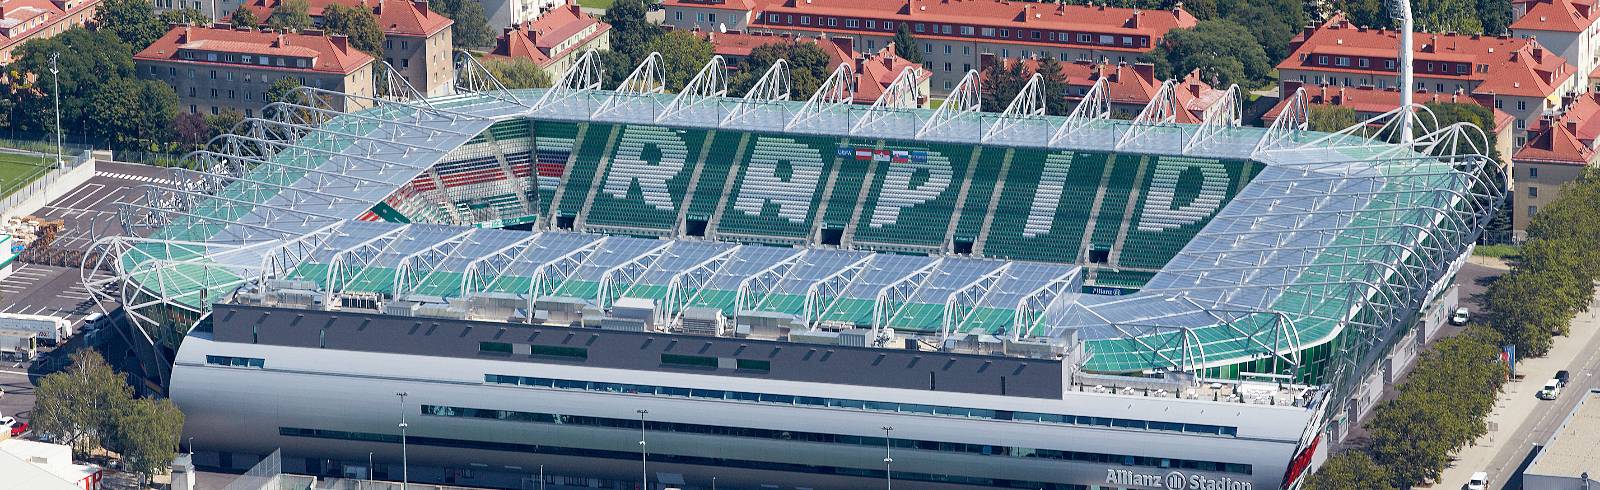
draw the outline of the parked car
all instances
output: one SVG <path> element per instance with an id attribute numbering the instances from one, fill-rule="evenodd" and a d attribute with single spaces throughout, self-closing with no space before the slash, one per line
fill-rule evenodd
<path id="1" fill-rule="evenodd" d="M 1488 486 L 1488 477 L 1486 472 L 1479 471 L 1472 474 L 1466 486 L 1467 490 L 1485 490 Z"/>
<path id="2" fill-rule="evenodd" d="M 12 437 L 16 437 L 26 432 L 29 426 L 26 422 L 17 420 L 13 417 L 6 416 L 4 417 L 0 417 L 0 427 L 9 428 L 10 434 Z"/>
<path id="3" fill-rule="evenodd" d="M 1449 321 L 1453 325 L 1462 326 L 1466 325 L 1469 320 L 1469 310 L 1465 307 L 1460 307 L 1455 310 Z"/>
<path id="4" fill-rule="evenodd" d="M 1565 370 L 1560 370 L 1556 372 L 1554 379 L 1558 381 L 1560 385 L 1563 389 L 1570 381 L 1570 375 L 1569 371 Z"/>
<path id="5" fill-rule="evenodd" d="M 1554 400 L 1558 398 L 1565 383 L 1558 380 L 1559 379 L 1551 378 L 1536 395 L 1537 398 L 1544 400 Z"/>

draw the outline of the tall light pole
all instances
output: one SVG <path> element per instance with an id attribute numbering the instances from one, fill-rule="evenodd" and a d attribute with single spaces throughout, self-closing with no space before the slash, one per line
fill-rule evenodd
<path id="1" fill-rule="evenodd" d="M 64 167 L 62 143 L 62 129 L 60 121 L 59 92 L 59 72 L 57 63 L 59 52 L 51 53 L 50 60 L 50 71 L 53 76 L 53 88 L 52 93 L 54 101 L 56 137 L 57 148 L 56 157 L 56 168 Z"/>
<path id="2" fill-rule="evenodd" d="M 188 437 L 188 452 L 191 457 L 194 453 L 193 448 L 193 436 L 189 436 L 191 437 Z"/>
<path id="3" fill-rule="evenodd" d="M 368 478 L 366 479 L 370 482 L 375 480 L 375 469 L 373 461 L 373 452 L 369 452 L 369 465 L 367 468 Z"/>
<path id="4" fill-rule="evenodd" d="M 890 434 L 895 429 L 891 426 L 885 426 L 881 427 L 885 434 L 885 456 L 884 460 L 886 471 L 885 475 L 886 479 L 886 490 L 892 490 L 892 478 L 891 471 L 892 459 L 890 456 L 890 447 L 891 443 Z"/>
<path id="5" fill-rule="evenodd" d="M 712 479 L 711 486 L 711 490 L 716 490 L 717 484 L 717 477 L 714 476 Z"/>
<path id="6" fill-rule="evenodd" d="M 648 490 L 647 451 L 646 446 L 645 417 L 649 412 L 643 408 L 635 411 L 640 415 L 641 429 L 641 435 L 639 443 L 641 454 L 641 471 L 642 481 L 641 490 Z"/>
<path id="7" fill-rule="evenodd" d="M 402 484 L 402 490 L 407 489 L 409 480 L 408 475 L 407 440 L 406 431 L 408 425 L 405 421 L 405 412 L 406 412 L 404 399 L 409 394 L 406 392 L 400 392 L 395 395 L 399 397 L 400 403 L 400 411 L 401 419 L 399 426 L 402 433 L 402 473 L 403 477 Z"/>

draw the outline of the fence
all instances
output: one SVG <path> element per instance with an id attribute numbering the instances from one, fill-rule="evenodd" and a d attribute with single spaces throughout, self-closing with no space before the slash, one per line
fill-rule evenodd
<path id="1" fill-rule="evenodd" d="M 0 147 L 29 151 L 43 154 L 54 155 L 57 150 L 56 142 L 52 139 L 28 139 L 0 138 Z M 64 156 L 72 155 L 93 149 L 92 145 L 77 143 L 63 143 L 62 150 Z"/>
<path id="2" fill-rule="evenodd" d="M 43 168 L 26 178 L 5 184 L 0 190 L 0 196 L 4 196 L 0 203 L 0 212 L 5 212 L 14 208 L 37 193 L 43 192 L 58 179 L 82 165 L 93 160 L 92 151 L 85 150 L 69 158 L 61 168 Z"/>

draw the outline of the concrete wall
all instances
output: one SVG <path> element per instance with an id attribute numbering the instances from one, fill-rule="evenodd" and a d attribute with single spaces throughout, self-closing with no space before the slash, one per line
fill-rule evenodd
<path id="1" fill-rule="evenodd" d="M 83 184 L 95 174 L 97 159 L 111 160 L 110 151 L 89 153 L 78 157 L 82 162 L 73 167 L 75 158 L 70 155 L 65 156 L 69 168 L 62 170 L 55 170 L 0 202 L 0 220 L 18 216 L 24 216 L 36 213 L 51 200 Z"/>

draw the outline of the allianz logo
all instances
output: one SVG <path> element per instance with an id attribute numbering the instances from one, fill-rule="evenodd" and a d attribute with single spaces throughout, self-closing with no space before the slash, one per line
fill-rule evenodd
<path id="1" fill-rule="evenodd" d="M 1161 490 L 1253 490 L 1253 482 L 1232 479 L 1227 477 L 1215 478 L 1198 474 L 1186 475 L 1179 471 L 1172 471 L 1164 475 L 1147 473 L 1124 469 L 1107 469 L 1105 484 L 1131 488 L 1147 488 Z"/>

